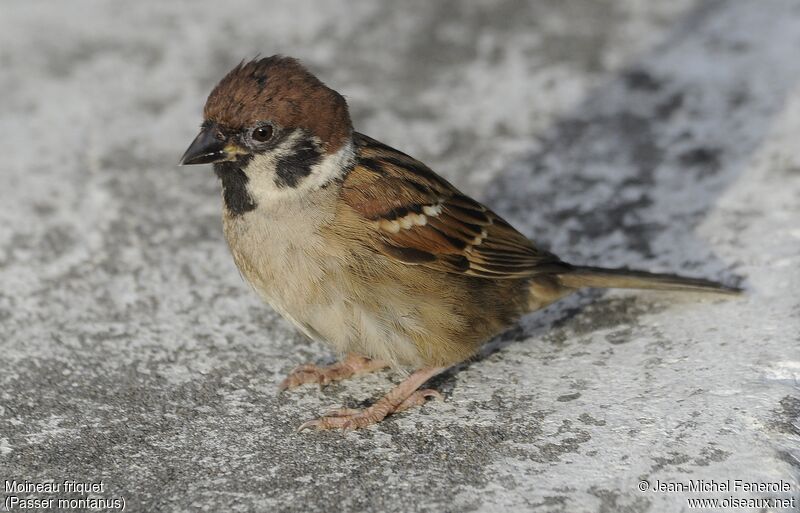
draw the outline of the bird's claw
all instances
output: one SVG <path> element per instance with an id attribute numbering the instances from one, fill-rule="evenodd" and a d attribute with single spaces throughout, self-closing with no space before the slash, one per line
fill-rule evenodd
<path id="1" fill-rule="evenodd" d="M 339 429 L 346 431 L 364 428 L 379 422 L 392 413 L 404 411 L 410 408 L 424 404 L 430 398 L 441 401 L 445 400 L 440 392 L 432 389 L 423 389 L 414 392 L 398 404 L 394 405 L 389 404 L 383 399 L 368 408 L 362 409 L 340 408 L 328 411 L 322 417 L 305 422 L 298 427 L 298 432 L 308 429 L 323 430 Z"/>

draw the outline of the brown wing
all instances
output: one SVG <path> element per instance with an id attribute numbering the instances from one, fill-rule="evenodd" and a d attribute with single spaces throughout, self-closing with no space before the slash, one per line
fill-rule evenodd
<path id="1" fill-rule="evenodd" d="M 498 279 L 527 277 L 537 274 L 564 270 L 570 267 L 554 255 L 536 248 L 531 241 L 486 207 L 466 196 L 423 164 L 409 156 L 361 134 L 355 134 L 357 163 L 343 183 L 342 200 L 362 216 L 374 223 L 374 241 L 376 248 L 385 255 L 405 263 L 423 265 L 448 272 Z"/>

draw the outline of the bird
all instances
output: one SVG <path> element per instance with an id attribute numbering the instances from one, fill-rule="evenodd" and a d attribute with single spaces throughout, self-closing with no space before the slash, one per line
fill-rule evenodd
<path id="1" fill-rule="evenodd" d="M 237 269 L 262 299 L 310 339 L 329 344 L 342 358 L 330 366 L 308 364 L 295 368 L 279 386 L 282 391 L 308 383 L 325 384 L 385 368 L 399 369 L 405 379 L 367 408 L 338 408 L 300 425 L 299 430 L 361 429 L 379 422 L 385 417 L 442 397 L 437 390 L 422 387 L 431 378 L 472 357 L 486 341 L 513 326 L 519 318 L 584 288 L 648 289 L 736 294 L 742 290 L 704 279 L 570 264 L 539 246 L 482 203 L 466 195 L 419 160 L 354 129 L 345 98 L 316 77 L 297 58 L 276 55 L 239 62 L 212 90 L 205 103 L 200 131 L 180 160 L 181 165 L 211 164 L 221 184 L 223 232 Z"/>

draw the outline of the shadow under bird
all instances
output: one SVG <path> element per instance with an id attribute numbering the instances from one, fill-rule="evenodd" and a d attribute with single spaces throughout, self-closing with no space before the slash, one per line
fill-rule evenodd
<path id="1" fill-rule="evenodd" d="M 433 376 L 473 355 L 483 343 L 522 317 L 584 287 L 674 290 L 733 294 L 739 291 L 707 280 L 626 270 L 571 265 L 542 249 L 485 206 L 462 193 L 418 160 L 353 129 L 345 99 L 291 58 L 274 56 L 239 64 L 218 83 L 205 103 L 203 128 L 180 160 L 183 165 L 212 163 L 222 185 L 224 233 L 237 267 L 262 298 L 307 336 L 331 345 L 345 358 L 330 366 L 301 365 L 281 383 L 282 390 L 306 383 L 324 384 L 390 366 L 411 371 L 405 380 L 368 408 L 335 410 L 299 428 L 361 428 L 441 395 L 421 386 Z"/>

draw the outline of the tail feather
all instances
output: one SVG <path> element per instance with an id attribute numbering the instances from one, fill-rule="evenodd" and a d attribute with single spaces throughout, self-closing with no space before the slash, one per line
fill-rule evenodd
<path id="1" fill-rule="evenodd" d="M 660 274 L 624 269 L 611 269 L 577 266 L 569 271 L 557 275 L 561 285 L 571 288 L 608 288 L 647 289 L 681 291 L 690 291 L 733 295 L 741 293 L 742 289 L 699 278 L 690 278 L 669 274 Z"/>

